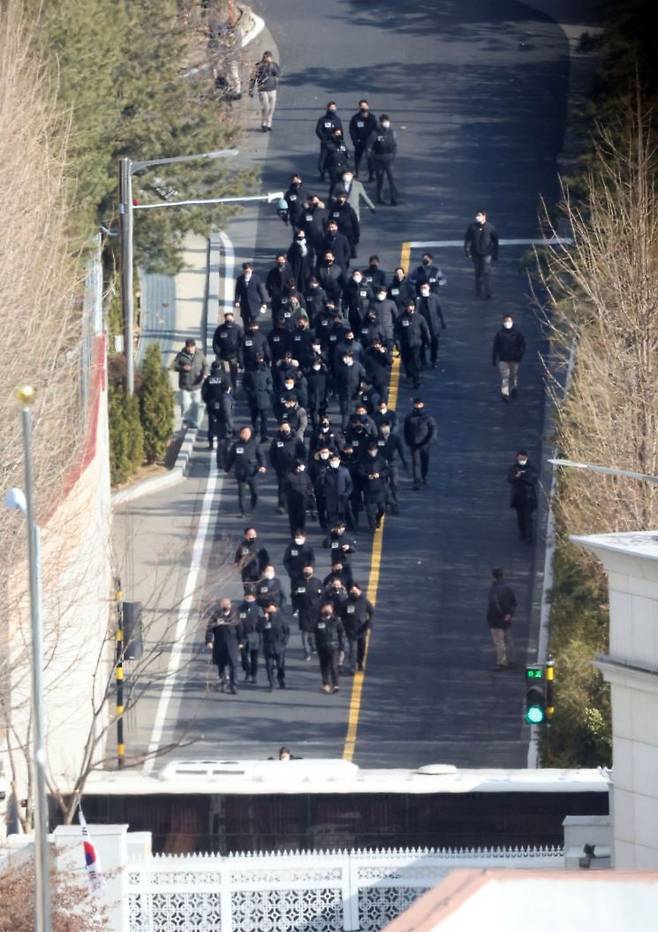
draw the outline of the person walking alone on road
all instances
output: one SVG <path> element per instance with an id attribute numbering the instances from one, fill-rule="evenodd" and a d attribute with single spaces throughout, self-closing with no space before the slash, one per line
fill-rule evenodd
<path id="1" fill-rule="evenodd" d="M 242 642 L 242 630 L 237 611 L 232 605 L 230 599 L 224 598 L 220 600 L 219 607 L 211 611 L 205 635 L 205 640 L 207 648 L 212 651 L 213 662 L 217 667 L 220 691 L 224 692 L 227 684 L 229 693 L 237 695 L 236 682 L 236 671 L 239 660 L 239 649 Z M 229 672 L 225 680 L 225 671 Z"/>
<path id="2" fill-rule="evenodd" d="M 446 330 L 446 326 L 440 302 L 437 294 L 431 292 L 430 282 L 423 282 L 420 287 L 420 292 L 416 305 L 417 311 L 425 320 L 428 326 L 430 337 L 430 355 L 432 368 L 437 368 L 438 364 L 439 337 L 440 329 Z M 426 366 L 426 348 L 424 344 L 421 350 L 421 365 Z"/>
<path id="3" fill-rule="evenodd" d="M 226 457 L 225 470 L 228 474 L 232 470 L 238 486 L 238 501 L 240 517 L 244 517 L 246 511 L 245 494 L 248 488 L 250 495 L 250 509 L 253 513 L 258 501 L 258 475 L 267 472 L 262 452 L 250 427 L 244 427 L 240 430 L 238 440 L 231 446 Z"/>
<path id="4" fill-rule="evenodd" d="M 384 204 L 382 196 L 385 177 L 388 184 L 391 206 L 397 205 L 398 194 L 393 175 L 392 168 L 397 152 L 397 137 L 391 126 L 390 117 L 386 114 L 381 114 L 377 128 L 370 135 L 367 145 L 367 155 L 372 161 L 376 177 L 376 199 L 379 204 Z"/>
<path id="5" fill-rule="evenodd" d="M 321 606 L 314 633 L 323 684 L 321 689 L 326 693 L 337 693 L 339 689 L 339 668 L 341 660 L 341 654 L 344 650 L 344 629 L 343 624 L 335 610 L 333 602 L 325 601 Z"/>
<path id="6" fill-rule="evenodd" d="M 487 614 L 487 620 L 496 654 L 496 670 L 502 670 L 512 665 L 513 647 L 511 633 L 511 627 L 514 613 L 517 603 L 514 591 L 504 580 L 504 574 L 502 569 L 492 569 L 493 581 L 489 590 Z"/>
<path id="7" fill-rule="evenodd" d="M 253 97 L 256 91 L 261 109 L 261 127 L 263 132 L 272 131 L 272 121 L 276 105 L 278 80 L 280 75 L 279 65 L 273 59 L 271 51 L 265 51 L 261 60 L 255 64 L 250 83 L 249 96 Z"/>
<path id="8" fill-rule="evenodd" d="M 204 354 L 198 350 L 194 339 L 187 339 L 183 347 L 175 357 L 173 368 L 178 372 L 179 382 L 182 429 L 188 426 L 199 428 L 199 421 L 202 385 L 207 374 L 207 364 Z"/>
<path id="9" fill-rule="evenodd" d="M 427 484 L 427 476 L 429 468 L 430 446 L 436 431 L 436 424 L 433 417 L 425 410 L 423 400 L 415 397 L 413 410 L 406 418 L 404 424 L 404 436 L 411 453 L 414 490 L 419 490 L 421 486 Z"/>
<path id="10" fill-rule="evenodd" d="M 492 298 L 490 279 L 492 261 L 498 261 L 498 253 L 499 241 L 497 232 L 488 220 L 484 211 L 478 211 L 475 216 L 475 220 L 467 228 L 464 240 L 464 248 L 467 259 L 471 259 L 473 263 L 475 276 L 475 296 L 488 300 Z"/>
<path id="11" fill-rule="evenodd" d="M 511 314 L 504 314 L 502 320 L 502 326 L 496 334 L 493 342 L 492 361 L 493 366 L 498 366 L 501 379 L 501 397 L 504 402 L 509 402 L 510 397 L 516 397 L 518 386 L 518 368 L 526 348 L 525 338 L 515 325 Z"/>
<path id="12" fill-rule="evenodd" d="M 507 480 L 511 485 L 510 507 L 516 509 L 520 539 L 528 543 L 533 541 L 533 513 L 537 507 L 537 473 L 529 461 L 527 452 L 519 449 L 515 462 L 508 471 Z"/>

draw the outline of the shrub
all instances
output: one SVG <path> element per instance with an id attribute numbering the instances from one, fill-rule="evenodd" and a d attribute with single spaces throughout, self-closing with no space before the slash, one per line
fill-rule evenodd
<path id="1" fill-rule="evenodd" d="M 108 394 L 111 480 L 113 485 L 125 482 L 135 473 L 144 460 L 144 440 L 142 427 L 139 415 L 139 402 L 137 396 L 128 396 L 121 386 L 110 384 Z"/>
<path id="2" fill-rule="evenodd" d="M 139 396 L 140 414 L 144 440 L 144 450 L 147 462 L 152 463 L 163 459 L 174 425 L 174 395 L 168 372 L 164 369 L 159 344 L 153 343 L 147 348 L 142 369 L 142 384 Z"/>

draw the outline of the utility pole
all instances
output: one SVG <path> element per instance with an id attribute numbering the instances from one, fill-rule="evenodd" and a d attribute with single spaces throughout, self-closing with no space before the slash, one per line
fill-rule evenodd
<path id="1" fill-rule="evenodd" d="M 133 227 L 132 164 L 130 158 L 124 157 L 120 159 L 119 174 L 119 223 L 121 250 L 121 299 L 124 324 L 124 350 L 126 361 L 126 387 L 128 395 L 134 395 L 134 304 L 133 281 Z"/>

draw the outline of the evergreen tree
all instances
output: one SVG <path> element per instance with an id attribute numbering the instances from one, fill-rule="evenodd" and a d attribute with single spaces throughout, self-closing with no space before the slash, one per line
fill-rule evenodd
<path id="1" fill-rule="evenodd" d="M 108 391 L 108 404 L 110 447 L 111 483 L 115 485 L 125 482 L 133 476 L 144 460 L 144 444 L 143 433 L 139 415 L 139 403 L 136 396 L 129 397 L 120 385 L 110 384 Z"/>
<path id="2" fill-rule="evenodd" d="M 144 449 L 147 462 L 151 463 L 162 460 L 173 431 L 174 421 L 174 394 L 168 373 L 163 366 L 159 343 L 152 343 L 147 348 L 142 369 L 142 383 L 139 397 L 141 421 L 144 440 Z"/>

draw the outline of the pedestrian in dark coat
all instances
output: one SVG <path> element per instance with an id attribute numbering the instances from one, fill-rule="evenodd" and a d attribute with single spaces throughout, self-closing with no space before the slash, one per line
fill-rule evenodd
<path id="1" fill-rule="evenodd" d="M 350 246 L 350 257 L 354 259 L 357 255 L 357 249 L 360 238 L 360 224 L 356 213 L 347 200 L 347 193 L 343 190 L 339 190 L 335 199 L 329 209 L 329 214 L 330 220 L 336 221 L 338 228 L 338 232 L 346 237 Z"/>
<path id="2" fill-rule="evenodd" d="M 404 436 L 411 453 L 414 487 L 415 491 L 427 483 L 431 443 L 436 432 L 436 424 L 433 417 L 425 409 L 422 398 L 415 398 L 413 411 L 406 418 L 404 424 Z"/>
<path id="3" fill-rule="evenodd" d="M 259 543 L 256 529 L 252 527 L 245 528 L 244 536 L 235 553 L 234 563 L 241 576 L 243 583 L 256 583 L 261 577 L 266 567 L 269 563 L 269 555 L 267 549 Z"/>
<path id="4" fill-rule="evenodd" d="M 220 363 L 216 360 L 212 363 L 209 377 L 204 382 L 201 389 L 201 396 L 206 408 L 208 419 L 208 439 L 209 449 L 213 450 L 215 437 L 218 441 L 217 448 L 217 458 L 218 468 L 223 468 L 221 444 L 233 435 L 233 423 L 234 401 L 230 378 L 227 373 L 221 371 Z"/>
<path id="5" fill-rule="evenodd" d="M 320 605 L 322 600 L 324 588 L 320 579 L 314 575 L 314 567 L 309 564 L 303 568 L 302 574 L 295 583 L 291 598 L 293 608 L 297 614 L 305 660 L 311 660 L 311 654 L 315 652 L 314 630 L 318 618 Z"/>
<path id="6" fill-rule="evenodd" d="M 447 329 L 438 296 L 431 292 L 429 282 L 423 282 L 420 287 L 420 294 L 417 300 L 416 307 L 417 312 L 426 320 L 430 335 L 430 355 L 432 368 L 437 368 L 438 363 L 439 335 L 441 329 Z M 421 364 L 426 366 L 426 348 L 424 345 L 421 350 Z"/>
<path id="7" fill-rule="evenodd" d="M 376 177 L 377 203 L 383 204 L 383 188 L 385 178 L 388 183 L 390 202 L 392 206 L 397 205 L 398 194 L 392 169 L 397 152 L 397 136 L 391 126 L 390 117 L 386 114 L 381 114 L 377 128 L 370 135 L 366 147 L 368 157 L 372 159 Z"/>
<path id="8" fill-rule="evenodd" d="M 242 666 L 245 676 L 245 681 L 255 685 L 257 680 L 261 635 L 259 631 L 263 616 L 262 608 L 257 604 L 255 586 L 248 584 L 245 588 L 243 600 L 237 610 L 242 632 L 241 654 Z"/>
<path id="9" fill-rule="evenodd" d="M 402 443 L 398 434 L 392 432 L 391 426 L 388 421 L 384 420 L 379 423 L 377 444 L 388 465 L 388 487 L 387 504 L 391 513 L 395 515 L 399 514 L 398 490 L 399 486 L 399 467 L 401 463 L 408 474 L 408 467 Z"/>
<path id="10" fill-rule="evenodd" d="M 258 475 L 267 471 L 261 450 L 251 428 L 245 427 L 240 430 L 238 440 L 229 448 L 226 458 L 225 469 L 228 474 L 232 471 L 237 483 L 238 491 L 238 503 L 240 516 L 244 516 L 246 509 L 245 494 L 248 488 L 250 495 L 250 509 L 253 513 L 258 501 Z"/>
<path id="11" fill-rule="evenodd" d="M 352 117 L 349 124 L 349 133 L 354 149 L 354 169 L 358 177 L 361 160 L 365 154 L 367 155 L 368 181 L 374 181 L 374 168 L 372 162 L 372 157 L 367 154 L 368 142 L 373 133 L 377 132 L 378 124 L 375 114 L 370 111 L 368 100 L 362 99 L 358 105 L 359 109 Z"/>
<path id="12" fill-rule="evenodd" d="M 324 204 L 317 195 L 310 195 L 306 202 L 300 229 L 305 232 L 306 238 L 316 255 L 319 255 L 321 246 L 325 233 L 325 228 L 328 217 L 328 212 Z"/>
<path id="13" fill-rule="evenodd" d="M 392 364 L 392 358 L 390 353 L 384 344 L 380 339 L 376 339 L 373 344 L 366 349 L 365 354 L 365 362 L 364 366 L 367 376 L 375 391 L 380 398 L 386 394 L 386 389 L 389 381 Z"/>
<path id="14" fill-rule="evenodd" d="M 359 467 L 360 477 L 362 483 L 366 513 L 370 531 L 374 532 L 380 525 L 385 513 L 388 491 L 388 464 L 385 458 L 380 452 L 377 441 L 371 441 L 368 445 L 366 454 Z"/>
<path id="15" fill-rule="evenodd" d="M 337 181 L 339 181 L 343 173 L 348 170 L 353 170 L 353 160 L 351 151 L 348 149 L 343 136 L 342 128 L 335 128 L 326 144 L 326 169 L 329 175 L 329 191 L 330 193 Z"/>
<path id="16" fill-rule="evenodd" d="M 407 277 L 404 269 L 400 267 L 394 270 L 393 278 L 388 290 L 388 297 L 394 302 L 399 312 L 403 310 L 409 303 L 415 301 L 416 293 L 414 284 Z"/>
<path id="17" fill-rule="evenodd" d="M 395 333 L 407 379 L 411 381 L 414 388 L 418 388 L 420 384 L 421 351 L 423 346 L 428 347 L 432 341 L 427 323 L 421 315 L 416 313 L 415 304 L 410 302 L 405 309 L 399 316 L 396 322 Z"/>
<path id="18" fill-rule="evenodd" d="M 235 322 L 233 309 L 228 308 L 224 315 L 224 322 L 215 329 L 213 336 L 213 351 L 220 362 L 223 370 L 227 371 L 230 375 L 233 392 L 236 392 L 239 370 L 243 364 L 242 352 L 243 348 L 244 332 L 241 326 Z"/>
<path id="19" fill-rule="evenodd" d="M 315 254 L 313 249 L 307 240 L 304 230 L 298 230 L 288 251 L 287 256 L 287 261 L 291 269 L 296 285 L 300 292 L 305 292 L 310 278 L 313 274 L 315 267 Z"/>
<path id="20" fill-rule="evenodd" d="M 317 429 L 321 418 L 326 413 L 328 405 L 328 396 L 330 380 L 330 374 L 328 368 L 319 356 L 316 356 L 307 372 L 308 398 L 307 412 L 310 417 L 313 430 Z"/>
<path id="21" fill-rule="evenodd" d="M 533 539 L 533 513 L 537 507 L 537 472 L 529 461 L 527 451 L 519 450 L 517 454 L 516 461 L 508 470 L 507 481 L 511 486 L 510 507 L 516 509 L 520 540 L 531 543 Z"/>
<path id="22" fill-rule="evenodd" d="M 412 281 L 416 288 L 417 295 L 420 295 L 422 285 L 426 283 L 430 286 L 430 293 L 437 294 L 440 286 L 444 284 L 446 280 L 440 268 L 434 264 L 432 254 L 428 252 L 422 254 L 421 263 L 416 269 L 412 277 Z"/>
<path id="23" fill-rule="evenodd" d="M 265 334 L 261 330 L 258 321 L 252 321 L 244 332 L 242 350 L 242 363 L 245 370 L 254 370 L 257 366 L 257 356 L 262 356 L 268 365 L 271 361 L 271 352 L 270 345 Z"/>
<path id="24" fill-rule="evenodd" d="M 245 372 L 243 379 L 243 388 L 246 394 L 252 423 L 254 431 L 259 430 L 261 443 L 268 440 L 267 423 L 268 417 L 272 410 L 273 385 L 271 371 L 261 354 L 257 359 L 256 369 L 250 369 Z"/>
<path id="25" fill-rule="evenodd" d="M 338 520 L 345 519 L 350 512 L 349 500 L 353 490 L 353 484 L 349 470 L 341 464 L 340 456 L 332 454 L 330 461 L 330 470 L 326 473 L 323 486 L 326 504 L 327 522 L 329 526 L 335 525 Z"/>
<path id="26" fill-rule="evenodd" d="M 291 588 L 291 602 L 292 600 L 292 588 L 297 580 L 301 577 L 304 567 L 309 566 L 313 567 L 315 564 L 315 554 L 312 546 L 308 541 L 306 535 L 303 530 L 298 528 L 294 533 L 293 538 L 286 548 L 283 559 L 283 564 L 289 577 Z"/>
<path id="27" fill-rule="evenodd" d="M 352 674 L 363 671 L 368 633 L 371 629 L 374 616 L 374 607 L 357 583 L 353 583 L 349 590 L 348 598 L 342 608 L 341 616 L 348 646 L 349 662 Z"/>
<path id="28" fill-rule="evenodd" d="M 308 315 L 312 326 L 315 327 L 320 314 L 325 310 L 327 299 L 326 293 L 320 285 L 316 276 L 312 274 L 308 280 L 308 284 L 304 293 L 304 298 Z"/>
<path id="29" fill-rule="evenodd" d="M 257 273 L 254 272 L 252 263 L 246 261 L 242 266 L 242 273 L 236 280 L 234 302 L 240 313 L 245 330 L 251 321 L 258 319 L 259 315 L 265 312 L 267 308 L 268 295 L 264 285 Z"/>
<path id="30" fill-rule="evenodd" d="M 330 218 L 327 225 L 327 232 L 322 242 L 320 250 L 320 254 L 326 256 L 327 252 L 331 252 L 335 258 L 336 262 L 345 273 L 349 266 L 351 255 L 351 246 L 349 240 L 344 234 L 339 232 L 338 225 L 335 219 Z"/>
<path id="31" fill-rule="evenodd" d="M 509 402 L 510 398 L 516 396 L 518 388 L 518 369 L 526 348 L 525 338 L 519 329 L 515 325 L 511 314 L 504 314 L 502 326 L 495 335 L 492 353 L 492 365 L 498 367 L 501 380 L 501 397 L 504 402 Z"/>
<path id="32" fill-rule="evenodd" d="M 262 640 L 263 652 L 270 692 L 273 688 L 275 670 L 279 688 L 286 688 L 285 668 L 286 650 L 290 634 L 289 626 L 276 602 L 269 600 L 264 606 L 264 617 L 260 624 L 260 632 Z"/>
<path id="33" fill-rule="evenodd" d="M 306 462 L 302 459 L 297 461 L 294 467 L 287 475 L 285 479 L 285 494 L 291 535 L 295 533 L 298 529 L 304 531 L 306 524 L 306 514 L 308 509 L 314 511 L 313 487 L 306 469 Z"/>
<path id="34" fill-rule="evenodd" d="M 287 205 L 287 218 L 294 230 L 298 230 L 301 224 L 304 212 L 304 205 L 307 195 L 301 177 L 295 172 L 291 177 L 290 184 L 284 195 L 284 199 Z"/>
<path id="35" fill-rule="evenodd" d="M 343 267 L 336 262 L 334 254 L 331 250 L 327 250 L 323 255 L 323 257 L 317 269 L 317 276 L 320 283 L 327 296 L 328 301 L 332 302 L 339 307 L 342 297 L 345 279 Z"/>
<path id="36" fill-rule="evenodd" d="M 487 217 L 485 211 L 478 211 L 475 216 L 475 221 L 469 225 L 466 231 L 464 241 L 464 248 L 467 259 L 471 259 L 473 263 L 475 276 L 475 295 L 489 301 L 492 296 L 490 280 L 491 274 L 491 264 L 498 259 L 499 240 L 498 235 L 492 224 L 487 221 Z"/>
<path id="37" fill-rule="evenodd" d="M 487 613 L 487 620 L 496 654 L 496 668 L 500 670 L 508 667 L 513 661 L 513 647 L 511 635 L 511 626 L 517 603 L 514 591 L 504 580 L 504 572 L 500 568 L 492 570 L 493 581 L 489 590 Z"/>
<path id="38" fill-rule="evenodd" d="M 320 180 L 324 182 L 327 169 L 327 147 L 336 129 L 342 130 L 342 121 L 340 117 L 337 113 L 337 106 L 335 101 L 329 101 L 327 105 L 326 111 L 317 121 L 315 130 L 315 134 L 320 142 L 320 150 L 318 164 L 318 168 Z"/>
<path id="39" fill-rule="evenodd" d="M 292 269 L 284 253 L 278 253 L 275 258 L 275 264 L 269 271 L 265 282 L 265 286 L 271 302 L 272 320 L 275 321 L 278 317 L 281 311 L 282 299 L 285 289 L 290 279 L 295 277 Z"/>
<path id="40" fill-rule="evenodd" d="M 291 424 L 287 421 L 281 421 L 276 435 L 271 443 L 269 453 L 269 461 L 277 476 L 278 490 L 278 500 L 277 513 L 284 514 L 286 501 L 285 492 L 285 484 L 287 475 L 294 467 L 297 461 L 305 461 L 305 448 L 303 442 L 294 435 Z"/>
<path id="41" fill-rule="evenodd" d="M 344 649 L 344 630 L 341 618 L 335 613 L 333 602 L 324 602 L 321 606 L 319 617 L 315 626 L 314 636 L 319 659 L 322 679 L 322 690 L 327 693 L 337 693 L 339 689 L 339 676 L 340 656 Z"/>
<path id="42" fill-rule="evenodd" d="M 237 694 L 236 683 L 236 671 L 239 661 L 239 652 L 243 637 L 243 632 L 236 608 L 232 606 L 231 601 L 225 598 L 220 601 L 219 605 L 211 610 L 205 636 L 205 641 L 208 649 L 212 651 L 213 662 L 217 668 L 220 688 L 223 693 L 228 686 L 227 691 L 232 694 Z"/>

